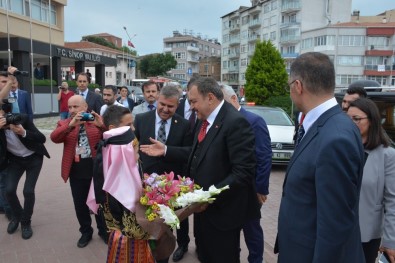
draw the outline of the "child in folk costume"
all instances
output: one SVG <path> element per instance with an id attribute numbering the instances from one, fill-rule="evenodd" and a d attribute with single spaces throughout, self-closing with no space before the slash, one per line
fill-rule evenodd
<path id="1" fill-rule="evenodd" d="M 107 263 L 127 263 L 131 262 L 142 263 L 154 263 L 155 261 L 148 242 L 150 235 L 137 223 L 136 212 L 136 207 L 142 194 L 142 183 L 140 174 L 138 168 L 138 142 L 132 130 L 133 117 L 128 108 L 117 106 L 109 106 L 103 116 L 103 121 L 109 130 L 102 135 L 104 139 L 99 145 L 97 159 L 95 163 L 94 174 L 87 202 L 87 205 L 96 213 L 98 212 L 99 204 L 104 216 L 107 226 L 110 231 L 108 246 Z"/>

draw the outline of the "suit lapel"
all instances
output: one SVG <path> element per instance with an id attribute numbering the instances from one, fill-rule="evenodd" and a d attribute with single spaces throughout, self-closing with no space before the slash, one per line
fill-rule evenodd
<path id="1" fill-rule="evenodd" d="M 147 128 L 147 133 L 150 135 L 147 137 L 150 137 L 154 139 L 156 139 L 155 129 L 156 125 L 156 117 L 155 110 L 151 110 L 153 111 L 150 111 L 149 118 L 147 119 L 147 123 L 150 124 L 146 126 Z M 143 119 L 142 121 L 144 121 Z"/>
<path id="2" fill-rule="evenodd" d="M 295 149 L 293 155 L 287 168 L 286 175 L 285 180 L 284 178 L 283 188 L 284 188 L 288 175 L 288 173 L 296 160 L 297 160 L 299 156 L 319 132 L 320 127 L 322 127 L 329 118 L 336 114 L 341 113 L 341 108 L 337 105 L 324 112 L 318 119 L 317 119 L 309 129 L 299 144 Z"/>
<path id="3" fill-rule="evenodd" d="M 172 141 L 173 138 L 177 138 L 174 136 L 178 136 L 181 134 L 177 134 L 179 122 L 180 122 L 179 118 L 175 115 L 173 115 L 169 131 L 169 132 L 168 136 L 167 134 L 166 145 L 171 145 Z"/>

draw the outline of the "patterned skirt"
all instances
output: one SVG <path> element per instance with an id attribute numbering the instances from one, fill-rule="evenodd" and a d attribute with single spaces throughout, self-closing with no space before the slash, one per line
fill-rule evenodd
<path id="1" fill-rule="evenodd" d="M 155 261 L 152 254 L 147 240 L 138 240 L 129 238 L 121 233 L 119 230 L 116 230 L 111 232 L 109 237 L 108 248 L 107 263 L 154 263 Z"/>

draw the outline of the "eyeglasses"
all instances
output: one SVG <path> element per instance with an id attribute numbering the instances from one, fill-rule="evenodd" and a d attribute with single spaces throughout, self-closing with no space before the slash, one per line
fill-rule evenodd
<path id="1" fill-rule="evenodd" d="M 292 84 L 296 82 L 298 80 L 296 79 L 287 84 L 284 88 L 287 92 L 290 92 Z"/>
<path id="2" fill-rule="evenodd" d="M 369 118 L 367 116 L 363 117 L 352 116 L 351 118 L 354 123 L 358 124 L 362 121 L 360 120 L 367 119 Z"/>

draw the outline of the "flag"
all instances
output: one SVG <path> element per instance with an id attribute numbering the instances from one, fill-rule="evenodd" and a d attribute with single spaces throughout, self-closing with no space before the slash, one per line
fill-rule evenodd
<path id="1" fill-rule="evenodd" d="M 135 47 L 131 41 L 129 39 L 128 43 L 128 47 L 129 46 L 133 48 L 135 48 Z"/>

